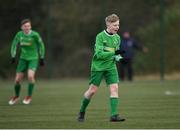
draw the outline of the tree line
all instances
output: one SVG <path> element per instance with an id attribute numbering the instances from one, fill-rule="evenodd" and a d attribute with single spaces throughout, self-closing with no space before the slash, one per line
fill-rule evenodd
<path id="1" fill-rule="evenodd" d="M 159 70 L 159 60 L 157 55 L 159 55 L 159 29 L 158 31 L 159 12 L 160 0 L 154 0 L 149 1 L 145 0 L 137 0 L 139 1 L 131 0 L 88 0 L 41 0 L 37 1 L 33 0 L 13 1 L 8 0 L 4 1 L 0 1 L 0 15 L 1 19 L 0 24 L 1 33 L 0 44 L 1 49 L 0 54 L 1 63 L 0 66 L 0 76 L 6 78 L 11 77 L 16 67 L 10 64 L 10 48 L 12 40 L 15 34 L 20 28 L 20 21 L 24 18 L 30 18 L 32 21 L 33 29 L 39 31 L 44 41 L 46 48 L 46 67 L 39 70 L 39 75 L 43 77 L 87 77 L 89 74 L 91 60 L 93 53 L 95 38 L 96 34 L 104 29 L 104 18 L 111 13 L 116 13 L 120 18 L 120 29 L 119 34 L 125 30 L 130 30 L 133 36 L 142 44 L 148 47 L 150 51 L 146 56 L 139 53 L 136 56 L 136 61 L 134 65 L 136 69 L 136 73 L 142 74 L 147 73 L 157 73 Z M 169 33 L 166 44 L 168 47 L 171 42 L 176 44 L 178 41 L 175 28 L 179 27 L 179 23 L 177 22 L 179 18 L 178 0 L 165 0 L 167 13 L 167 24 L 166 32 Z M 172 53 L 176 48 L 167 49 L 166 54 L 168 63 L 166 67 L 168 72 L 178 71 L 179 70 L 176 59 L 171 57 Z M 172 26 L 171 22 L 173 22 L 173 28 Z M 155 60 L 157 62 L 150 62 Z"/>

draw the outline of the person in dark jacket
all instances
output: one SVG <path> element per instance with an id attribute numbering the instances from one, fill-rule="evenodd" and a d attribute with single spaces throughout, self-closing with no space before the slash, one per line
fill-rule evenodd
<path id="1" fill-rule="evenodd" d="M 134 50 L 139 50 L 145 53 L 148 52 L 148 49 L 140 44 L 137 43 L 134 38 L 132 38 L 129 31 L 126 31 L 122 33 L 122 39 L 121 43 L 120 48 L 126 52 L 123 54 L 123 58 L 120 63 L 119 69 L 120 73 L 118 74 L 120 74 L 120 78 L 122 81 L 125 80 L 126 72 L 127 70 L 127 79 L 130 81 L 134 80 L 133 79 L 133 62 L 134 54 Z"/>

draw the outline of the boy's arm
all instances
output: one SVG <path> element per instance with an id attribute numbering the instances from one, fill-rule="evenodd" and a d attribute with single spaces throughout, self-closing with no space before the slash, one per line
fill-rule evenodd
<path id="1" fill-rule="evenodd" d="M 96 39 L 95 49 L 95 53 L 98 59 L 105 59 L 103 60 L 107 59 L 112 58 L 113 55 L 114 57 L 115 53 L 114 51 L 108 52 L 110 51 L 104 51 L 104 47 L 103 42 L 100 36 L 97 36 Z"/>
<path id="2" fill-rule="evenodd" d="M 17 46 L 19 42 L 19 38 L 17 33 L 13 40 L 11 47 L 11 57 L 14 58 L 15 58 L 16 54 Z"/>
<path id="3" fill-rule="evenodd" d="M 45 55 L 45 47 L 43 42 L 42 39 L 38 33 L 37 35 L 37 39 L 39 51 L 40 59 L 44 59 Z"/>

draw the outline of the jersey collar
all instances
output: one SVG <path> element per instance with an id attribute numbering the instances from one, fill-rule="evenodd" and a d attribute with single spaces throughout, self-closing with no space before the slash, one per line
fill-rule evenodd
<path id="1" fill-rule="evenodd" d="M 110 34 L 105 31 L 107 30 L 104 30 L 104 32 L 106 35 L 111 37 L 115 35 L 115 34 L 110 35 Z"/>

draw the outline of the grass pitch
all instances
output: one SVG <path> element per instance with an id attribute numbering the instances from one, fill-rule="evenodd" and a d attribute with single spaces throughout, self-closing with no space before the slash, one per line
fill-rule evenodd
<path id="1" fill-rule="evenodd" d="M 83 80 L 68 79 L 64 80 L 38 80 L 36 86 L 34 90 L 32 104 L 28 105 L 23 105 L 22 102 L 23 98 L 27 93 L 27 86 L 26 82 L 23 83 L 21 95 L 21 100 L 17 104 L 13 106 L 9 106 L 8 103 L 9 98 L 13 95 L 13 81 L 0 81 L 0 129 L 6 128 L 10 129 L 14 128 L 19 129 L 46 129 L 57 129 L 55 128 L 64 129 L 89 129 L 87 128 L 96 129 L 100 128 L 103 129 L 137 129 L 135 128 L 141 129 L 152 128 L 150 129 L 180 128 L 180 81 L 166 81 L 162 82 L 158 81 L 135 81 L 131 83 L 125 82 L 120 83 L 119 93 L 120 95 L 119 110 L 120 114 L 124 116 L 127 120 L 124 122 L 113 123 L 109 122 L 109 111 L 110 107 L 109 102 L 109 93 L 108 88 L 103 82 L 100 87 L 98 92 L 93 98 L 89 105 L 86 115 L 86 121 L 82 123 L 77 122 L 77 114 L 79 110 L 81 100 L 84 92 L 88 87 L 88 80 Z"/>

